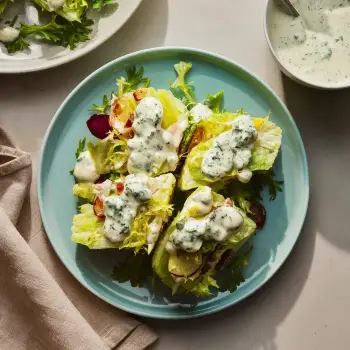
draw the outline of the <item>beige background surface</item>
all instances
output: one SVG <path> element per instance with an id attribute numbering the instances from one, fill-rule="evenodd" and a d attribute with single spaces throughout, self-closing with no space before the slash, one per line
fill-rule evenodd
<path id="1" fill-rule="evenodd" d="M 67 94 L 86 76 L 101 65 L 120 55 L 144 48 L 168 45 L 178 45 L 206 49 L 228 57 L 244 65 L 257 74 L 284 98 L 300 129 L 307 150 L 310 168 L 311 196 L 309 211 L 301 237 L 287 262 L 269 283 L 249 299 L 222 313 L 197 320 L 173 322 L 147 320 L 162 336 L 155 349 L 176 349 L 303 350 L 350 349 L 350 243 L 349 222 L 350 188 L 349 184 L 350 158 L 350 90 L 331 92 L 311 90 L 282 77 L 266 46 L 263 30 L 263 16 L 266 0 L 145 0 L 130 21 L 122 30 L 98 50 L 74 62 L 53 70 L 20 76 L 0 76 L 0 124 L 6 126 L 22 148 L 30 152 L 37 159 L 40 145 L 49 121 Z"/>

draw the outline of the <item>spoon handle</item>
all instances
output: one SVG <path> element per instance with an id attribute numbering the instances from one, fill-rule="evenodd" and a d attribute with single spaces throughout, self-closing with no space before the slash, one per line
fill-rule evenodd
<path id="1" fill-rule="evenodd" d="M 298 17 L 301 15 L 299 13 L 294 6 L 290 1 L 291 0 L 281 0 L 281 2 L 283 2 L 293 16 Z"/>

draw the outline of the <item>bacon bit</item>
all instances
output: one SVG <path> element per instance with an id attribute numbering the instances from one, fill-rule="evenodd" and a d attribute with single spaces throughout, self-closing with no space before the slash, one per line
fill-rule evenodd
<path id="1" fill-rule="evenodd" d="M 89 129 L 91 133 L 91 134 L 100 139 L 104 139 L 107 135 L 111 128 L 109 120 L 109 115 L 103 114 L 93 114 L 89 119 L 86 124 Z"/>
<path id="2" fill-rule="evenodd" d="M 103 219 L 105 218 L 103 206 L 103 201 L 101 197 L 102 196 L 97 196 L 94 201 L 93 205 L 94 213 L 98 218 Z"/>
<path id="3" fill-rule="evenodd" d="M 131 115 L 125 125 L 125 128 L 130 128 L 132 126 L 134 119 L 134 115 Z"/>
<path id="4" fill-rule="evenodd" d="M 111 106 L 110 123 L 110 124 L 113 128 L 113 122 L 115 121 L 119 121 L 123 126 L 127 122 L 130 117 L 134 112 L 133 108 L 130 106 L 130 102 L 126 96 L 123 96 L 119 98 L 115 98 Z"/>
<path id="5" fill-rule="evenodd" d="M 204 136 L 204 128 L 200 127 L 197 127 L 192 137 L 190 144 L 188 148 L 188 152 L 189 152 L 203 140 Z"/>
<path id="6" fill-rule="evenodd" d="M 134 99 L 138 102 L 144 98 L 145 96 L 146 98 L 147 93 L 147 89 L 145 88 L 140 88 L 136 89 L 133 93 Z"/>
<path id="7" fill-rule="evenodd" d="M 224 206 L 228 207 L 232 207 L 233 206 L 233 202 L 230 198 L 226 198 L 224 202 Z"/>
<path id="8" fill-rule="evenodd" d="M 122 182 L 118 181 L 116 183 L 116 192 L 119 194 L 123 193 L 124 189 L 124 184 Z"/>
<path id="9" fill-rule="evenodd" d="M 133 128 L 128 128 L 124 130 L 123 136 L 127 138 L 128 139 L 130 139 L 134 137 L 134 133 Z"/>
<path id="10" fill-rule="evenodd" d="M 118 97 L 113 103 L 111 107 L 111 115 L 118 115 L 122 113 L 122 108 L 119 102 L 119 101 Z"/>

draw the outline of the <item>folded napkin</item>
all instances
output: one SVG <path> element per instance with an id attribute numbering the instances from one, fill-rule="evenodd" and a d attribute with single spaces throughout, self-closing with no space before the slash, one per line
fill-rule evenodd
<path id="1" fill-rule="evenodd" d="M 27 349 L 44 350 L 65 349 L 116 349 L 129 350 L 144 349 L 156 340 L 157 335 L 146 326 L 131 318 L 125 313 L 116 309 L 99 299 L 80 285 L 65 268 L 53 251 L 42 228 L 36 196 L 35 184 L 32 184 L 32 164 L 30 154 L 17 149 L 4 131 L 0 128 L 0 349 Z"/>

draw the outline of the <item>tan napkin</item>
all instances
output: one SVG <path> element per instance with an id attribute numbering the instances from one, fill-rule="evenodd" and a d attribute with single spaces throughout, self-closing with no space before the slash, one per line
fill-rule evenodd
<path id="1" fill-rule="evenodd" d="M 52 250 L 42 229 L 35 188 L 32 182 L 31 154 L 17 150 L 0 126 L 0 349 L 27 349 L 44 350 L 65 349 L 118 349 L 129 350 L 144 349 L 156 340 L 156 334 L 146 326 L 131 318 L 125 313 L 114 308 L 96 297 L 80 285 L 68 272 Z"/>

